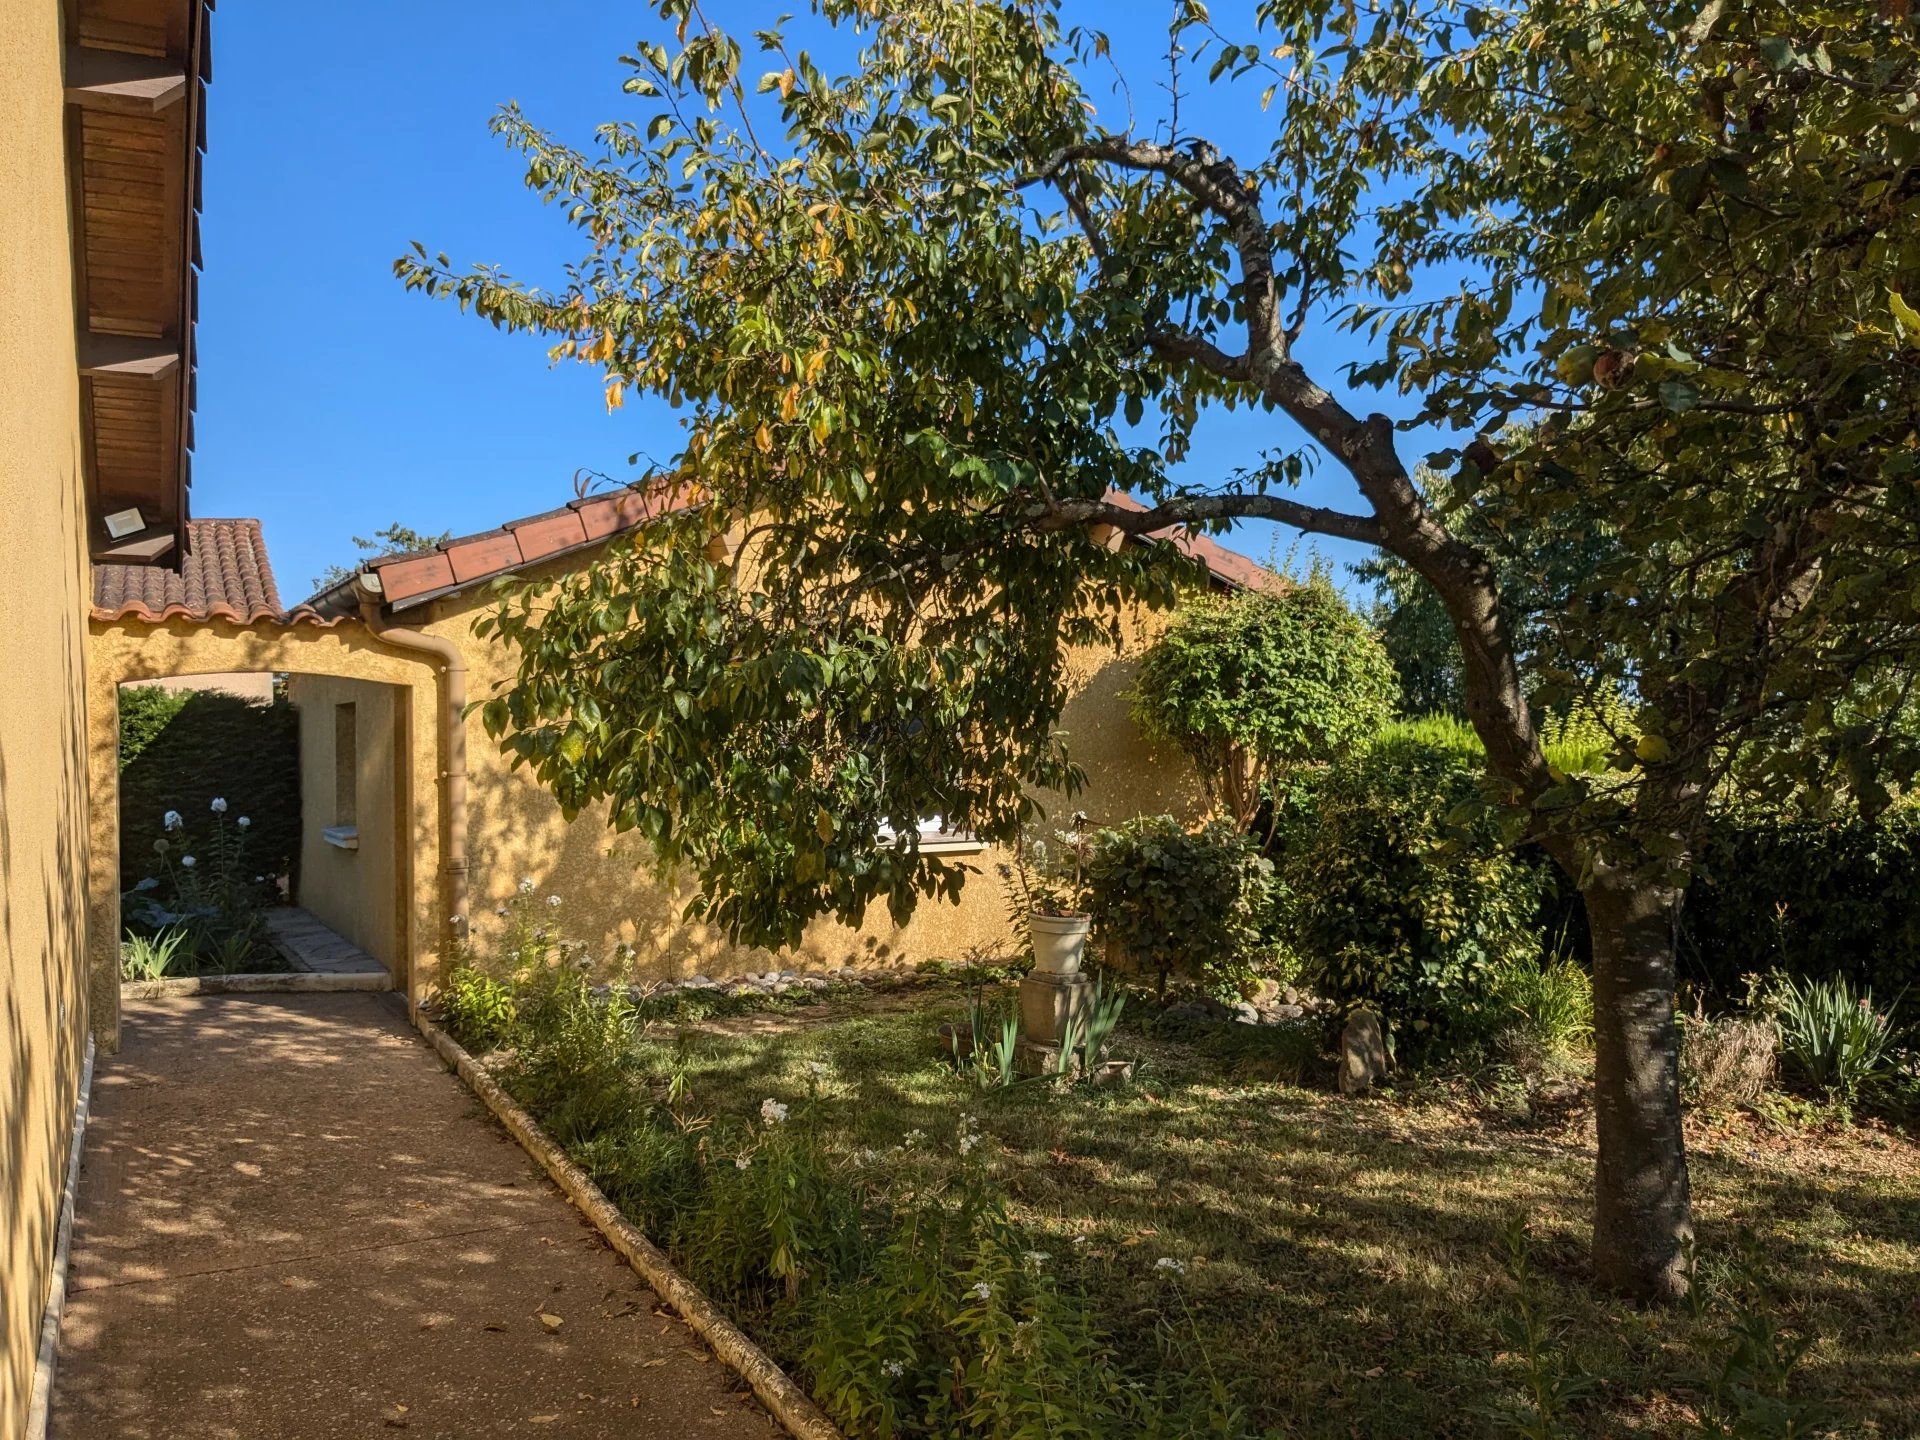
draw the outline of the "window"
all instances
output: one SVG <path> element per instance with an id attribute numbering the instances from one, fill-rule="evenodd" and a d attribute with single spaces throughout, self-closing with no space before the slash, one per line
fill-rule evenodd
<path id="1" fill-rule="evenodd" d="M 985 844 L 969 832 L 947 830 L 943 816 L 936 815 L 922 819 L 917 828 L 920 853 L 936 854 L 975 853 L 985 849 Z M 892 826 L 883 821 L 879 826 L 878 839 L 882 848 L 891 848 L 899 845 L 900 837 Z"/>
<path id="2" fill-rule="evenodd" d="M 356 705 L 351 702 L 334 706 L 334 827 L 357 826 L 357 756 Z"/>

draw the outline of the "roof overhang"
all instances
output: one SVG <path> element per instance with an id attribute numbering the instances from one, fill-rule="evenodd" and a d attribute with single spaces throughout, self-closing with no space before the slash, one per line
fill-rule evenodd
<path id="1" fill-rule="evenodd" d="M 68 146 L 84 460 L 89 502 L 88 539 L 91 558 L 98 563 L 178 565 L 185 550 L 193 427 L 201 162 L 205 144 L 204 92 L 211 73 L 209 34 L 213 0 L 67 0 Z"/>

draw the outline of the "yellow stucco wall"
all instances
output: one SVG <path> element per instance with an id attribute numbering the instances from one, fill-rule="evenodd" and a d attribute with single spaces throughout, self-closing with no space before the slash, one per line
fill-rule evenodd
<path id="1" fill-rule="evenodd" d="M 524 770 L 514 771 L 474 714 L 468 720 L 472 937 L 482 954 L 504 923 L 497 914 L 523 876 L 533 880 L 540 894 L 561 897 L 557 923 L 568 939 L 587 943 L 603 974 L 648 981 L 702 974 L 717 978 L 779 966 L 896 965 L 1002 949 L 1010 942 L 1006 892 L 995 867 L 1004 856 L 991 850 L 962 858 L 975 870 L 956 905 L 924 898 L 906 926 L 895 926 L 883 905 L 876 905 L 858 930 L 823 921 L 810 927 L 797 954 L 779 955 L 729 946 L 721 933 L 679 920 L 681 897 L 655 877 L 644 842 L 611 833 L 600 811 L 585 812 L 569 826 L 552 797 Z M 1061 719 L 1076 758 L 1088 772 L 1089 787 L 1070 804 L 1054 799 L 1048 813 L 1061 821 L 1075 807 L 1104 824 L 1142 813 L 1197 813 L 1201 802 L 1197 778 L 1178 752 L 1157 753 L 1147 746 L 1127 716 L 1124 696 L 1145 646 L 1166 624 L 1165 616 L 1131 615 L 1120 652 L 1081 653 L 1072 666 L 1078 692 Z M 470 698 L 483 701 L 510 674 L 514 657 L 496 643 L 473 636 L 471 623 L 493 603 L 483 588 L 404 612 L 397 620 L 453 642 L 468 658 Z M 630 961 L 619 954 L 629 944 L 635 951 Z"/>
<path id="2" fill-rule="evenodd" d="M 91 787 L 90 947 L 89 970 L 94 1032 L 104 1046 L 116 1043 L 118 1024 L 118 735 L 117 684 L 169 675 L 262 670 L 363 682 L 384 694 L 390 711 L 391 781 L 386 787 L 396 808 L 387 870 L 394 890 L 390 970 L 415 1004 L 433 984 L 448 935 L 441 864 L 444 827 L 438 781 L 447 760 L 441 752 L 436 671 L 425 657 L 382 643 L 356 620 L 329 627 L 242 626 L 177 619 L 159 625 L 130 621 L 91 623 L 88 660 L 88 770 Z M 392 856 L 404 850 L 410 866 L 392 864 Z M 318 811 L 302 823 L 325 823 Z"/>
<path id="3" fill-rule="evenodd" d="M 287 694 L 299 717 L 300 782 L 303 806 L 298 903 L 385 965 L 393 975 L 403 972 L 400 938 L 403 928 L 400 900 L 403 845 L 398 804 L 398 762 L 405 750 L 405 694 L 393 686 L 327 676 L 294 675 L 288 677 Z M 336 775 L 344 760 L 337 754 L 336 711 L 340 705 L 353 705 L 354 753 L 343 762 L 351 765 L 358 849 L 343 849 L 327 842 L 324 831 L 345 818 L 335 812 Z"/>
<path id="4" fill-rule="evenodd" d="M 6 951 L 0 985 L 0 1333 L 0 1435 L 14 1435 L 24 1423 L 47 1286 L 87 1023 L 85 980 L 86 770 L 84 742 L 84 505 L 66 172 L 59 8 L 42 0 L 0 0 L 0 319 L 0 600 L 0 664 L 7 686 L 0 712 L 0 931 Z"/>

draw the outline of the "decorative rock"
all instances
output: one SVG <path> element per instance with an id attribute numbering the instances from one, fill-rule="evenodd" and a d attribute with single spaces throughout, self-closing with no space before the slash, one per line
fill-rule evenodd
<path id="1" fill-rule="evenodd" d="M 1343 1095 L 1363 1094 L 1387 1074 L 1388 1063 L 1383 1028 L 1379 1017 L 1371 1011 L 1361 1009 L 1354 1012 L 1348 1019 L 1342 1033 L 1339 1087 Z"/>
<path id="2" fill-rule="evenodd" d="M 1253 993 L 1247 998 L 1257 1008 L 1269 1007 L 1279 996 L 1280 990 L 1278 983 L 1270 979 L 1260 979 L 1253 983 Z"/>
<path id="3" fill-rule="evenodd" d="M 1273 1007 L 1269 1013 L 1273 1016 L 1276 1023 L 1285 1020 L 1295 1020 L 1303 1018 L 1306 1013 L 1305 1008 L 1297 1003 L 1290 1002 Z"/>
<path id="4" fill-rule="evenodd" d="M 1245 1002 L 1241 1002 L 1232 1007 L 1232 1018 L 1237 1022 L 1243 1024 L 1260 1024 L 1260 1014 L 1254 1005 Z"/>
<path id="5" fill-rule="evenodd" d="M 1287 986 L 1281 992 L 1281 998 L 1286 1005 L 1297 1005 L 1301 1003 L 1301 994 L 1294 986 Z"/>

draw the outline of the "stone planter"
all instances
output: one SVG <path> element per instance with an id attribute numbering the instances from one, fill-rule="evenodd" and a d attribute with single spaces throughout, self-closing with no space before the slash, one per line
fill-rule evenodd
<path id="1" fill-rule="evenodd" d="M 1079 973 L 1091 924 L 1090 916 L 1082 915 L 1063 916 L 1032 914 L 1029 919 L 1036 960 L 1035 971 L 1056 975 L 1069 975 Z"/>

